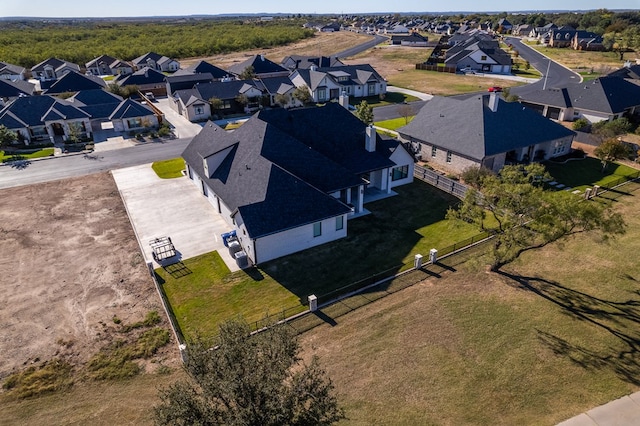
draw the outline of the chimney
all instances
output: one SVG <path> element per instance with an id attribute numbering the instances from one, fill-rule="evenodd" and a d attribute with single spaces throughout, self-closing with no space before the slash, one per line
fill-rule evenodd
<path id="1" fill-rule="evenodd" d="M 376 132 L 373 126 L 369 125 L 366 129 L 365 136 L 365 149 L 369 152 L 374 152 L 376 149 L 376 136 L 377 138 Z"/>
<path id="2" fill-rule="evenodd" d="M 489 97 L 489 101 L 488 105 L 491 111 L 496 113 L 498 109 L 499 97 L 497 93 L 498 92 L 491 92 Z"/>
<path id="3" fill-rule="evenodd" d="M 339 104 L 344 108 L 348 110 L 349 110 L 349 97 L 346 93 L 345 90 L 342 90 L 340 95 L 339 98 Z"/>
<path id="4" fill-rule="evenodd" d="M 260 57 L 261 61 L 264 61 L 265 59 L 263 54 L 260 54 Z"/>

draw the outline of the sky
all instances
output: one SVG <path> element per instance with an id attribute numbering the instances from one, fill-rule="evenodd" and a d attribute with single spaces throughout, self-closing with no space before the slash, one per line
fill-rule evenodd
<path id="1" fill-rule="evenodd" d="M 483 12 L 487 11 L 510 12 L 525 10 L 556 10 L 569 8 L 569 3 L 554 0 L 518 1 L 510 0 L 494 0 L 481 2 L 477 0 L 453 0 L 445 1 L 405 0 L 394 1 L 384 0 L 323 0 L 319 1 L 299 0 L 173 0 L 104 0 L 100 1 L 82 0 L 1 0 L 0 9 L 0 17 L 15 16 L 58 17 L 124 17 L 147 16 L 177 16 L 205 14 L 209 15 L 243 13 L 315 13 L 322 14 L 394 12 L 433 12 L 456 11 Z M 571 2 L 571 6 L 586 10 L 605 8 L 610 9 L 640 9 L 640 0 L 582 0 L 578 2 Z"/>

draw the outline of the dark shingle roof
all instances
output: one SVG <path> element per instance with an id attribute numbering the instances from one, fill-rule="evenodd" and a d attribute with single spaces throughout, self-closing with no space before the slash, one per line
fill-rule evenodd
<path id="1" fill-rule="evenodd" d="M 142 117 L 152 115 L 154 114 L 153 110 L 147 106 L 139 103 L 129 98 L 124 100 L 123 100 L 110 116 L 109 119 L 120 119 Z"/>
<path id="2" fill-rule="evenodd" d="M 200 84 L 194 87 L 194 91 L 198 94 L 198 97 L 204 100 L 208 100 L 212 98 L 217 98 L 223 100 L 227 100 L 234 99 L 248 87 L 244 86 L 251 86 L 260 90 L 260 83 L 253 80 L 232 80 L 223 82 L 217 81 Z M 183 97 L 185 92 L 179 90 L 176 94 L 185 100 Z M 189 92 L 189 96 L 193 94 L 193 92 Z"/>
<path id="3" fill-rule="evenodd" d="M 25 72 L 25 68 L 20 66 L 11 64 L 4 62 L 0 62 L 0 74 L 13 74 L 17 75 L 21 74 Z"/>
<path id="4" fill-rule="evenodd" d="M 179 90 L 183 90 L 193 88 L 197 84 L 211 83 L 214 79 L 210 73 L 201 73 L 199 74 L 183 74 L 168 76 L 166 77 L 167 87 L 167 92 L 171 94 Z"/>
<path id="5" fill-rule="evenodd" d="M 122 101 L 123 98 L 107 91 L 95 89 L 95 90 L 80 91 L 68 100 L 70 101 L 82 110 L 89 113 L 93 119 L 101 118 L 105 119 L 109 118 Z"/>
<path id="6" fill-rule="evenodd" d="M 200 61 L 182 70 L 178 71 L 178 73 L 183 74 L 189 73 L 194 74 L 202 74 L 207 73 L 211 74 L 214 79 L 220 79 L 226 77 L 230 73 L 205 61 Z"/>
<path id="7" fill-rule="evenodd" d="M 16 97 L 22 95 L 33 95 L 35 90 L 35 85 L 26 81 L 21 80 L 13 81 L 5 79 L 0 79 L 0 98 L 11 98 Z"/>
<path id="8" fill-rule="evenodd" d="M 260 81 L 267 92 L 274 95 L 278 93 L 284 93 L 289 90 L 295 87 L 295 86 L 289 78 L 290 77 L 270 77 L 260 79 Z"/>
<path id="9" fill-rule="evenodd" d="M 86 76 L 74 71 L 72 71 L 67 73 L 54 82 L 45 92 L 47 94 L 57 94 L 69 92 L 75 92 L 83 90 L 87 90 L 100 89 L 106 87 L 106 83 L 101 78 L 93 76 Z"/>
<path id="10" fill-rule="evenodd" d="M 133 85 L 137 85 L 139 86 L 149 84 L 155 84 L 164 82 L 166 77 L 163 73 L 148 67 L 145 67 L 132 74 L 116 79 L 117 84 L 121 86 Z"/>
<path id="11" fill-rule="evenodd" d="M 235 75 L 241 75 L 247 67 L 252 66 L 256 75 L 282 72 L 280 73 L 288 73 L 287 69 L 276 63 L 271 61 L 262 55 L 255 55 L 240 63 L 235 64 L 230 67 L 228 71 Z"/>
<path id="12" fill-rule="evenodd" d="M 58 70 L 60 68 L 64 66 L 68 66 L 75 69 L 79 71 L 80 69 L 79 65 L 62 60 L 55 58 L 49 58 L 31 68 L 32 72 L 44 71 L 46 65 L 52 66 L 54 70 Z"/>
<path id="13" fill-rule="evenodd" d="M 19 97 L 0 111 L 0 124 L 4 124 L 10 128 L 16 128 L 15 123 L 20 123 L 22 127 L 43 125 L 46 120 L 89 118 L 89 114 L 66 101 L 50 96 L 42 95 L 40 96 L 33 96 Z"/>
<path id="14" fill-rule="evenodd" d="M 97 57 L 90 61 L 85 64 L 86 68 L 95 67 L 93 66 L 98 66 L 103 63 L 109 66 L 118 61 L 117 59 L 112 57 L 108 55 L 102 55 L 98 57 Z"/>
<path id="15" fill-rule="evenodd" d="M 602 77 L 590 81 L 568 86 L 564 88 L 532 92 L 524 95 L 521 101 L 564 108 L 572 107 L 586 110 L 602 112 L 609 114 L 615 114 L 623 112 L 629 108 L 640 105 L 640 87 L 624 79 L 615 77 Z"/>
<path id="16" fill-rule="evenodd" d="M 480 161 L 487 157 L 519 148 L 554 140 L 574 134 L 571 130 L 546 118 L 516 102 L 511 104 L 499 98 L 497 112 L 492 112 L 488 105 L 490 95 L 479 95 L 463 100 L 441 97 L 435 97 L 422 108 L 411 123 L 397 130 L 404 137 L 416 139 L 456 153 L 462 156 Z"/>

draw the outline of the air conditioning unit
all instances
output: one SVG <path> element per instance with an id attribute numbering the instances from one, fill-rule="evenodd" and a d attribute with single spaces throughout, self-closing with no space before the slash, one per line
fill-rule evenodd
<path id="1" fill-rule="evenodd" d="M 230 241 L 228 247 L 229 253 L 231 257 L 234 257 L 237 252 L 242 251 L 242 247 L 239 241 L 235 240 L 234 241 Z"/>
<path id="2" fill-rule="evenodd" d="M 249 266 L 249 262 L 247 254 L 243 250 L 236 252 L 234 256 L 237 264 L 241 269 L 247 268 Z"/>

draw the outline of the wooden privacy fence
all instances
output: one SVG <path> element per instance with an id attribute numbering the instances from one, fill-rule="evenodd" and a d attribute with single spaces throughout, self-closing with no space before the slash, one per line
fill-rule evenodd
<path id="1" fill-rule="evenodd" d="M 414 177 L 432 185 L 461 199 L 463 199 L 468 189 L 466 186 L 454 180 L 441 175 L 434 171 L 415 164 L 414 173 Z"/>
<path id="2" fill-rule="evenodd" d="M 443 67 L 435 65 L 428 65 L 423 63 L 419 63 L 415 65 L 415 66 L 417 70 L 422 70 L 433 71 L 451 73 L 456 73 L 457 70 L 456 67 Z"/>

